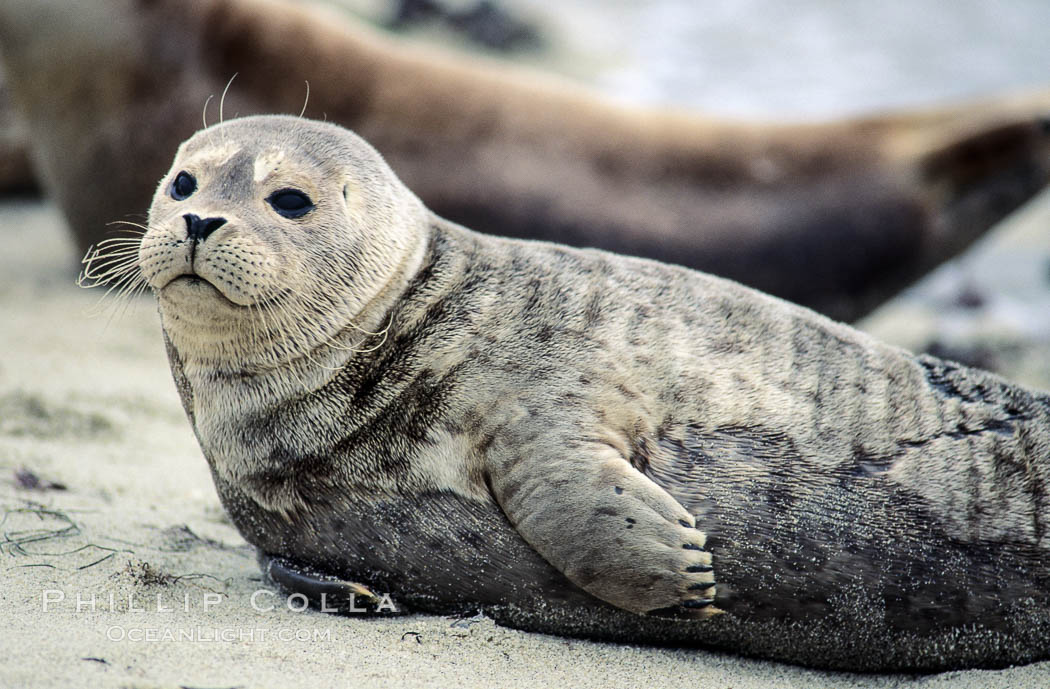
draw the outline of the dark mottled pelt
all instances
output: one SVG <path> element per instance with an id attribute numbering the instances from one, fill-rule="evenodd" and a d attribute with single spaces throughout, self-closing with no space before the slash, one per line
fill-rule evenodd
<path id="1" fill-rule="evenodd" d="M 247 540 L 258 547 L 274 582 L 309 594 L 324 590 L 325 575 L 359 582 L 411 609 L 442 612 L 484 611 L 502 623 L 531 630 L 634 642 L 693 644 L 821 667 L 866 670 L 995 667 L 1050 657 L 1050 397 L 1008 383 L 992 375 L 887 346 L 841 324 L 727 281 L 675 267 L 600 252 L 484 237 L 426 214 L 364 143 L 337 127 L 287 118 L 254 118 L 206 130 L 183 146 L 172 173 L 190 169 L 200 182 L 192 195 L 171 200 L 160 186 L 140 264 L 159 295 L 174 377 L 225 506 Z M 264 214 L 270 166 L 281 185 L 308 188 L 317 209 L 284 224 Z M 228 224 L 187 253 L 185 213 L 220 215 Z M 263 287 L 288 284 L 311 297 L 305 306 Z M 259 301 L 270 304 L 269 321 L 248 321 Z M 351 329 L 339 314 L 363 301 Z M 309 339 L 322 344 L 297 354 L 294 347 Z M 361 334 L 383 329 L 379 344 Z M 290 364 L 266 357 L 291 352 Z"/>

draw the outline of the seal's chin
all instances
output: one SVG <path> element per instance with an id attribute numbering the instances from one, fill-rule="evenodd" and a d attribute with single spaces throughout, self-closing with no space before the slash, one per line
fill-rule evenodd
<path id="1" fill-rule="evenodd" d="M 212 283 L 198 275 L 180 275 L 169 282 L 158 291 L 161 299 L 178 308 L 237 308 L 238 306 L 227 297 Z"/>

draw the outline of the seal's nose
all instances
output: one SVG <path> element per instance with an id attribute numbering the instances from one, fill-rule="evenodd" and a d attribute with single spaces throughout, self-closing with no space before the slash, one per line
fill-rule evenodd
<path id="1" fill-rule="evenodd" d="M 183 216 L 187 226 L 188 238 L 203 241 L 214 231 L 226 223 L 225 218 L 201 218 L 194 214 L 186 214 Z"/>

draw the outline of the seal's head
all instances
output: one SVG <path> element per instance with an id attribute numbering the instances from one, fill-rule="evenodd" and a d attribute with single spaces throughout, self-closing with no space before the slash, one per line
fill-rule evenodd
<path id="1" fill-rule="evenodd" d="M 404 187 L 374 149 L 351 132 L 331 124 L 283 116 L 262 116 L 232 120 L 200 131 L 180 146 L 171 169 L 161 182 L 149 210 L 149 227 L 139 247 L 138 260 L 143 278 L 158 296 L 163 327 L 181 356 L 215 367 L 241 371 L 261 366 L 271 366 L 316 350 L 363 316 L 371 303 L 412 272 L 424 246 L 428 212 L 410 191 Z"/>

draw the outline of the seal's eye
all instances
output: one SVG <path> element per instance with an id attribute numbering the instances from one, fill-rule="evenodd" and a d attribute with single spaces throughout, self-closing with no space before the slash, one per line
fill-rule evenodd
<path id="1" fill-rule="evenodd" d="M 314 209 L 314 205 L 310 198 L 303 192 L 293 189 L 281 189 L 273 193 L 266 199 L 276 212 L 284 217 L 294 219 L 302 217 Z"/>
<path id="2" fill-rule="evenodd" d="M 180 171 L 173 182 L 171 187 L 170 194 L 173 199 L 179 201 L 184 200 L 196 191 L 197 187 L 196 179 L 191 175 L 184 171 Z"/>

